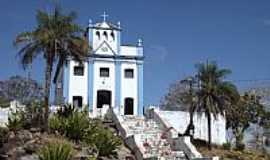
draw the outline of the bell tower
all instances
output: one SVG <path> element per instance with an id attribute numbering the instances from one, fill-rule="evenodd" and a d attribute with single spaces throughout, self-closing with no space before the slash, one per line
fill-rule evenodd
<path id="1" fill-rule="evenodd" d="M 120 22 L 116 25 L 109 22 L 107 20 L 108 15 L 104 12 L 104 14 L 100 16 L 104 17 L 103 18 L 103 21 L 95 24 L 92 23 L 92 20 L 89 20 L 88 29 L 88 35 L 89 45 L 93 47 L 92 49 L 94 54 L 107 55 L 117 55 L 120 51 L 120 38 L 121 31 Z"/>

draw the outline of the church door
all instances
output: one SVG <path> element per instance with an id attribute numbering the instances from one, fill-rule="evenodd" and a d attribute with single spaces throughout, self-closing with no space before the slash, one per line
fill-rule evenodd
<path id="1" fill-rule="evenodd" d="M 105 90 L 101 90 L 97 91 L 97 108 L 103 108 L 101 107 L 105 104 L 110 106 L 111 108 L 111 91 Z"/>
<path id="2" fill-rule="evenodd" d="M 124 114 L 127 115 L 133 115 L 134 106 L 134 102 L 133 98 L 125 98 L 124 110 Z"/>

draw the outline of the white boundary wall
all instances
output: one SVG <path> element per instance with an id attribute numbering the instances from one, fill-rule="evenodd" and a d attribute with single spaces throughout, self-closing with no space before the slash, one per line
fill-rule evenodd
<path id="1" fill-rule="evenodd" d="M 168 128 L 172 127 L 172 128 L 176 129 L 178 133 L 183 134 L 184 134 L 185 131 L 189 123 L 189 114 L 188 112 L 178 111 L 166 111 L 160 110 L 156 108 L 152 108 L 153 112 L 160 118 L 167 127 Z M 226 121 L 224 117 L 220 115 L 218 115 L 216 120 L 212 115 L 212 131 L 211 129 L 212 137 L 212 143 L 216 144 L 221 145 L 226 142 Z M 207 141 L 208 139 L 208 127 L 207 118 L 202 112 L 201 114 L 195 113 L 193 118 L 195 129 L 195 131 L 194 138 L 203 140 Z"/>

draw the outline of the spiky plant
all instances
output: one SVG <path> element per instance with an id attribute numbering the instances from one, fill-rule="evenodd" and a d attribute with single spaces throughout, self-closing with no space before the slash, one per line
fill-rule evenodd
<path id="1" fill-rule="evenodd" d="M 71 160 L 73 156 L 73 149 L 71 144 L 63 140 L 55 140 L 50 142 L 42 148 L 40 150 L 38 153 L 39 159 L 42 160 Z"/>

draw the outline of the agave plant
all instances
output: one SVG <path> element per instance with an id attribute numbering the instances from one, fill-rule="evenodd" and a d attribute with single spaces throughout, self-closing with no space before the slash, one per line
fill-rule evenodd
<path id="1" fill-rule="evenodd" d="M 8 121 L 7 126 L 9 130 L 14 132 L 15 133 L 21 129 L 23 128 L 24 122 L 23 112 L 21 111 L 11 111 L 11 112 L 8 117 Z"/>
<path id="2" fill-rule="evenodd" d="M 85 134 L 87 129 L 89 128 L 89 124 L 90 122 L 88 116 L 83 112 L 75 111 L 68 117 L 67 118 L 65 124 L 65 135 L 70 139 L 77 141 L 82 140 Z"/>
<path id="3" fill-rule="evenodd" d="M 71 144 L 63 140 L 56 140 L 58 141 L 51 142 L 42 148 L 41 149 L 38 153 L 39 159 L 42 160 L 71 160 L 73 156 L 73 149 Z"/>
<path id="4" fill-rule="evenodd" d="M 65 130 L 65 119 L 55 114 L 53 115 L 49 118 L 48 124 L 49 128 L 49 130 L 52 134 L 53 133 L 57 132 L 61 134 L 64 134 Z"/>
<path id="5" fill-rule="evenodd" d="M 117 150 L 122 143 L 120 138 L 116 136 L 114 136 L 112 132 L 104 127 L 100 121 L 96 121 L 92 120 L 90 126 L 87 136 L 84 139 L 85 142 L 89 145 L 93 147 L 97 150 L 97 157 L 99 158 L 103 157 L 112 158 L 117 158 Z"/>

